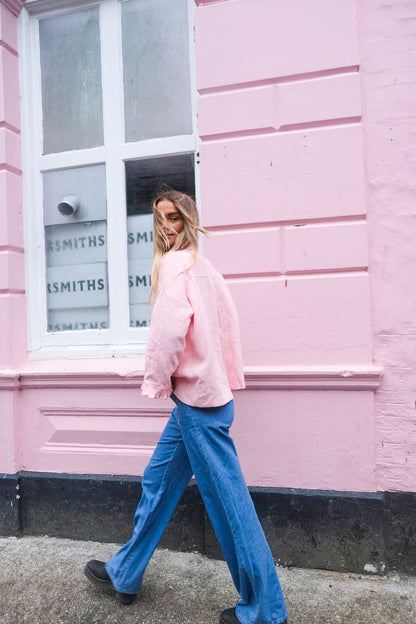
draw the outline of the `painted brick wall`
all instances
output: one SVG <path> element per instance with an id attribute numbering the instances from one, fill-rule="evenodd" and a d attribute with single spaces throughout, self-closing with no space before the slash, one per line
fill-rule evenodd
<path id="1" fill-rule="evenodd" d="M 415 104 L 416 82 L 416 2 L 370 0 L 358 3 L 359 12 L 362 84 L 363 88 L 366 167 L 367 177 L 366 190 L 370 236 L 370 269 L 373 306 L 373 322 L 375 357 L 385 368 L 383 383 L 376 396 L 377 458 L 378 486 L 379 490 L 399 490 L 416 491 L 416 292 L 414 286 L 416 271 L 416 247 L 415 243 L 416 223 L 415 197 L 416 185 L 416 127 Z"/>

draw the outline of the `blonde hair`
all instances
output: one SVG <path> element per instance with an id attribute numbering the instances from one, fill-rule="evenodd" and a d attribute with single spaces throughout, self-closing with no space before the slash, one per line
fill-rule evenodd
<path id="1" fill-rule="evenodd" d="M 194 251 L 193 260 L 194 261 L 198 252 L 198 231 L 206 235 L 205 230 L 200 226 L 198 211 L 195 202 L 190 196 L 172 189 L 160 191 L 153 202 L 154 231 L 153 238 L 154 251 L 151 278 L 151 285 L 150 302 L 154 301 L 157 295 L 160 265 L 164 255 L 172 251 L 177 251 L 185 249 L 192 246 Z M 182 218 L 184 227 L 180 233 L 175 232 L 176 236 L 175 242 L 171 247 L 163 227 L 166 223 L 163 213 L 157 209 L 158 203 L 164 200 L 167 200 L 172 202 Z M 192 267 L 193 261 L 190 266 L 187 270 Z"/>

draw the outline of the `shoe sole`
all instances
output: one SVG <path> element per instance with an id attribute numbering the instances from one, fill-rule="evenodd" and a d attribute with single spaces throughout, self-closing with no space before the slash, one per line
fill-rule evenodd
<path id="1" fill-rule="evenodd" d="M 119 592 L 115 590 L 110 580 L 105 580 L 101 579 L 93 574 L 87 564 L 84 569 L 84 573 L 88 580 L 100 588 L 109 590 L 115 592 L 116 597 L 119 602 L 124 605 L 130 605 L 136 598 L 136 594 L 126 594 Z"/>
<path id="2" fill-rule="evenodd" d="M 230 624 L 229 620 L 227 620 L 223 619 L 220 615 L 219 624 Z M 241 624 L 241 623 L 238 619 L 239 624 Z"/>

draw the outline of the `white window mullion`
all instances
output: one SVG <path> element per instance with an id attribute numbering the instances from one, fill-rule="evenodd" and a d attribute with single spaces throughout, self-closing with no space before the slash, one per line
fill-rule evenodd
<path id="1" fill-rule="evenodd" d="M 43 224 L 43 215 L 42 210 L 37 210 L 38 206 L 42 207 L 42 181 L 40 172 L 33 165 L 33 154 L 39 155 L 42 151 L 42 129 L 41 96 L 40 81 L 32 81 L 32 75 L 40 76 L 40 62 L 38 28 L 38 21 L 29 19 L 28 14 L 23 10 L 20 20 L 19 37 L 19 44 L 20 56 L 26 59 L 26 63 L 20 69 L 20 88 L 22 97 L 31 102 L 31 107 L 24 107 L 22 111 L 23 183 L 24 205 L 33 209 L 26 208 L 24 212 L 25 222 L 25 242 L 26 286 L 28 305 L 28 324 L 29 346 L 31 350 L 36 351 L 43 346 L 46 333 L 46 299 L 45 294 L 46 280 Z"/>
<path id="2" fill-rule="evenodd" d="M 166 155 L 170 155 L 195 152 L 195 139 L 193 135 L 181 135 L 172 137 L 153 139 L 137 142 L 132 142 L 126 143 L 121 146 L 121 152 L 124 160 L 158 157 Z"/>
<path id="3" fill-rule="evenodd" d="M 124 132 L 123 123 L 123 111 L 122 88 L 123 81 L 122 66 L 120 8 L 118 0 L 109 0 L 100 5 L 102 72 L 104 138 L 106 153 L 107 209 L 108 271 L 110 311 L 110 327 L 113 344 L 123 344 L 128 340 L 129 314 L 129 305 L 127 251 L 127 236 L 125 194 L 125 181 L 124 164 L 122 160 L 121 147 Z"/>
<path id="4" fill-rule="evenodd" d="M 196 59 L 195 38 L 195 0 L 188 0 L 188 16 L 189 38 L 190 66 L 191 91 L 192 103 L 193 133 L 192 139 L 193 141 L 193 149 L 195 156 L 195 198 L 200 214 L 201 219 L 203 224 L 203 216 L 201 212 L 201 200 L 199 154 L 199 150 L 200 140 L 198 132 L 198 100 Z M 200 234 L 199 239 L 201 253 L 203 246 L 203 238 Z"/>
<path id="5" fill-rule="evenodd" d="M 41 155 L 39 159 L 39 169 L 43 172 L 58 169 L 99 164 L 104 163 L 106 156 L 105 148 L 101 145 L 100 147 L 83 149 L 52 154 Z"/>

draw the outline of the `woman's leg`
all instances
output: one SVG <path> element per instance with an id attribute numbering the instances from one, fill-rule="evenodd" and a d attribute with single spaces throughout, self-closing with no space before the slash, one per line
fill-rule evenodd
<path id="1" fill-rule="evenodd" d="M 236 605 L 236 615 L 243 624 L 279 624 L 285 621 L 287 617 L 284 600 L 273 559 L 243 477 L 233 442 L 229 434 L 229 428 L 233 420 L 234 406 L 232 401 L 223 407 L 203 409 L 191 407 L 177 401 L 178 421 L 182 427 L 182 434 L 191 465 L 212 524 L 224 553 L 234 582 L 242 600 Z"/>
<path id="2" fill-rule="evenodd" d="M 142 495 L 134 517 L 135 526 L 132 537 L 106 564 L 106 569 L 116 590 L 120 592 L 134 594 L 140 592 L 144 571 L 192 475 L 192 471 L 176 418 L 177 407 L 174 409 L 149 463 L 144 472 L 142 482 Z"/>

